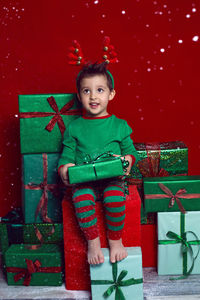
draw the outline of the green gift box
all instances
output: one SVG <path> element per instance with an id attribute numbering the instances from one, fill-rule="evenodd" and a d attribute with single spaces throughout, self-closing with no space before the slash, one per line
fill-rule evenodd
<path id="1" fill-rule="evenodd" d="M 158 275 L 184 275 L 177 278 L 185 278 L 191 274 L 200 274 L 200 257 L 199 253 L 200 245 L 200 226 L 198 226 L 200 217 L 200 212 L 195 211 L 191 212 L 187 212 L 185 215 L 179 212 L 164 212 L 158 213 Z"/>
<path id="2" fill-rule="evenodd" d="M 133 143 L 137 151 L 139 156 L 139 160 L 137 164 L 132 167 L 129 177 L 133 184 L 134 179 L 136 184 L 141 185 L 141 181 L 143 177 L 159 177 L 175 175 L 188 175 L 188 148 L 183 142 L 179 141 L 173 141 L 175 142 L 153 143 Z"/>
<path id="3" fill-rule="evenodd" d="M 104 263 L 94 266 L 90 264 L 91 289 L 92 295 L 92 299 L 99 300 L 107 298 L 111 299 L 120 299 L 133 300 L 131 299 L 143 300 L 143 281 L 142 266 L 142 262 L 141 247 L 127 247 L 128 256 L 120 262 L 110 263 L 109 252 L 108 248 L 102 248 L 105 260 Z"/>
<path id="4" fill-rule="evenodd" d="M 24 154 L 29 153 L 60 152 L 62 144 L 62 139 L 66 126 L 74 119 L 78 117 L 81 113 L 78 105 L 78 101 L 75 94 L 40 94 L 36 95 L 19 95 L 19 105 L 20 127 L 20 135 L 21 153 Z"/>
<path id="5" fill-rule="evenodd" d="M 16 244 L 15 246 L 13 243 L 5 253 L 5 259 L 8 285 L 12 285 L 51 286 L 58 286 L 62 285 L 62 257 L 61 250 L 59 246 L 54 244 L 44 244 L 39 248 L 34 250 L 29 248 L 31 245 Z"/>
<path id="6" fill-rule="evenodd" d="M 0 248 L 2 252 L 3 255 L 8 248 L 10 244 L 15 243 L 23 243 L 23 224 L 22 226 L 23 220 L 23 216 L 22 209 L 18 207 L 19 208 L 15 208 L 7 213 L 6 215 L 0 218 Z"/>
<path id="7" fill-rule="evenodd" d="M 35 229 L 35 227 L 39 230 L 41 235 L 42 235 L 43 243 L 47 244 L 52 243 L 54 243 L 59 244 L 63 242 L 63 226 L 62 224 L 54 223 L 53 225 L 51 224 L 27 224 L 23 225 L 23 239 L 25 244 L 38 244 L 41 242 L 40 241 L 37 237 Z"/>
<path id="8" fill-rule="evenodd" d="M 72 184 L 86 182 L 99 180 L 116 177 L 124 175 L 124 168 L 123 164 L 125 163 L 126 165 L 126 161 L 123 162 L 120 158 L 121 157 L 111 157 L 107 159 L 94 160 L 93 162 L 89 162 L 82 165 L 78 165 L 68 168 L 69 183 Z"/>
<path id="9" fill-rule="evenodd" d="M 146 213 L 144 207 L 143 203 L 141 201 L 141 224 L 156 224 L 157 220 L 156 222 L 157 218 L 156 213 Z"/>
<path id="10" fill-rule="evenodd" d="M 4 254 L 8 248 L 9 246 L 9 242 L 8 238 L 7 227 L 5 223 L 1 223 L 0 221 L 0 250 L 2 254 Z"/>
<path id="11" fill-rule="evenodd" d="M 22 243 L 29 244 L 37 244 L 41 242 L 37 239 L 35 227 L 39 230 L 41 234 L 43 239 L 43 243 L 61 243 L 63 240 L 63 224 L 59 223 L 49 224 L 50 223 L 32 224 L 24 224 L 23 219 L 22 208 L 15 208 L 6 215 L 1 218 L 0 227 L 0 245 L 1 245 L 0 249 L 2 249 L 2 253 L 6 253 L 5 252 L 11 244 L 18 244 Z"/>
<path id="12" fill-rule="evenodd" d="M 180 211 L 184 213 L 186 211 L 193 211 L 200 210 L 200 176 L 176 176 L 162 177 L 148 178 L 144 178 L 143 182 L 144 184 L 144 190 L 145 212 L 163 212 Z"/>
<path id="13" fill-rule="evenodd" d="M 64 189 L 60 182 L 57 170 L 57 165 L 59 157 L 59 153 L 50 153 L 48 154 L 45 153 L 41 154 L 26 154 L 22 155 L 22 167 L 23 179 L 22 202 L 25 224 L 34 223 L 41 223 L 45 222 L 49 223 L 53 222 L 58 223 L 62 223 L 62 214 L 61 203 Z"/>

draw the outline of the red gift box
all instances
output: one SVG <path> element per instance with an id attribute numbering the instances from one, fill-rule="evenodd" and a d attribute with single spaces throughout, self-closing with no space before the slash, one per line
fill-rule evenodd
<path id="1" fill-rule="evenodd" d="M 66 288 L 69 290 L 90 290 L 90 280 L 89 265 L 87 262 L 87 243 L 82 232 L 79 227 L 75 214 L 75 211 L 68 192 L 63 200 L 62 204 L 63 212 L 63 227 L 64 241 L 65 263 L 65 276 Z M 138 192 L 136 186 L 129 186 L 129 195 L 126 196 L 126 215 L 124 228 L 122 238 L 124 247 L 141 246 L 141 231 L 140 218 L 141 200 Z M 102 248 L 107 248 L 108 244 L 106 236 L 106 229 L 103 208 L 101 201 L 96 201 L 96 212 L 98 223 L 99 235 Z"/>
<path id="2" fill-rule="evenodd" d="M 142 255 L 142 259 L 143 267 L 156 267 L 157 265 L 157 229 L 156 224 L 150 224 L 148 225 L 144 224 L 146 225 L 141 225 L 141 243 Z"/>

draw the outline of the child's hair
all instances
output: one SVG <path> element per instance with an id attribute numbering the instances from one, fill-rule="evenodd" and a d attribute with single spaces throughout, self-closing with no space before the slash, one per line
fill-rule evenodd
<path id="1" fill-rule="evenodd" d="M 106 69 L 107 64 L 108 63 L 104 62 L 99 64 L 98 63 L 90 64 L 85 65 L 81 71 L 79 73 L 77 77 L 76 82 L 78 92 L 80 92 L 80 86 L 81 82 L 83 79 L 84 78 L 92 77 L 96 75 L 103 75 L 106 77 L 108 86 L 111 92 L 114 88 L 114 81 L 111 73 Z"/>

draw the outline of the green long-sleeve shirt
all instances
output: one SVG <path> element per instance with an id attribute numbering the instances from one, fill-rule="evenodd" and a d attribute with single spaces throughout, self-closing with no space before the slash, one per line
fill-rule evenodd
<path id="1" fill-rule="evenodd" d="M 63 145 L 63 150 L 58 164 L 58 168 L 62 165 L 64 165 L 68 163 L 81 164 L 84 162 L 85 157 L 89 154 L 91 159 L 95 159 L 99 155 L 107 151 L 111 151 L 113 154 L 120 155 L 133 155 L 136 159 L 135 164 L 138 159 L 138 155 L 136 150 L 130 137 L 132 130 L 128 125 L 126 121 L 118 118 L 114 115 L 107 115 L 106 117 L 100 118 L 94 118 L 80 117 L 72 121 L 69 125 L 64 134 Z"/>

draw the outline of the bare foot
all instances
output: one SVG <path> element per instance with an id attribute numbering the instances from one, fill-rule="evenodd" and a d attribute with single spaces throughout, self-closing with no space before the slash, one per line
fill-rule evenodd
<path id="1" fill-rule="evenodd" d="M 109 240 L 110 252 L 110 261 L 111 263 L 115 263 L 116 261 L 120 261 L 128 256 L 128 254 L 125 248 L 122 243 L 122 241 L 121 239 L 117 240 L 110 240 L 109 238 L 108 242 Z"/>
<path id="2" fill-rule="evenodd" d="M 104 262 L 104 257 L 101 249 L 99 237 L 96 237 L 98 238 L 92 240 L 88 240 L 88 263 L 91 264 L 99 264 Z"/>

